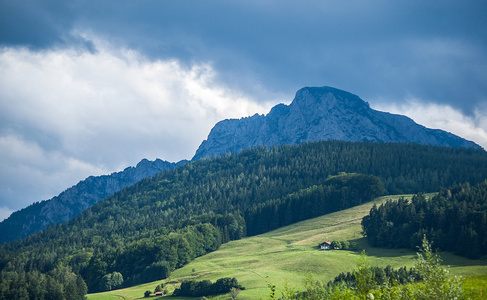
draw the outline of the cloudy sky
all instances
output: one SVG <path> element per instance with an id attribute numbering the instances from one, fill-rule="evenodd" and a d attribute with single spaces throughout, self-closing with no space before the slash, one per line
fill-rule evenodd
<path id="1" fill-rule="evenodd" d="M 51 198 L 90 175 L 107 174 L 135 164 L 143 158 L 176 161 L 190 159 L 215 123 L 226 118 L 236 118 L 266 112 L 275 104 L 291 102 L 297 89 L 306 86 L 332 86 L 354 93 L 370 103 L 373 108 L 407 115 L 420 124 L 449 131 L 487 147 L 487 5 L 485 1 L 285 1 L 186 1 L 156 1 L 0 0 L 0 220 L 31 203 Z"/>

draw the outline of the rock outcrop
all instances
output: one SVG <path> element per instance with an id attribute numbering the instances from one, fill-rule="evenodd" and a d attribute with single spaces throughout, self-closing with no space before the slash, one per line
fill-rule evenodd
<path id="1" fill-rule="evenodd" d="M 207 140 L 203 141 L 192 160 L 221 155 L 228 152 L 237 152 L 244 149 L 261 145 L 267 146 L 327 140 L 385 142 L 413 143 L 444 146 L 481 148 L 477 144 L 445 131 L 430 129 L 416 123 L 406 116 L 392 114 L 371 109 L 368 103 L 348 92 L 329 87 L 307 87 L 298 91 L 291 105 L 280 104 L 272 108 L 267 115 L 255 115 L 248 118 L 224 120 L 216 124 L 210 133 Z"/>

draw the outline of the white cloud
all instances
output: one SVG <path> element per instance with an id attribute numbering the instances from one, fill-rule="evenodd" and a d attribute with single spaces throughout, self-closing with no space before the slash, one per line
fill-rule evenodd
<path id="1" fill-rule="evenodd" d="M 61 192 L 65 189 L 75 184 L 80 180 L 90 175 L 100 175 L 108 172 L 107 170 L 89 163 L 81 161 L 73 157 L 69 157 L 57 150 L 51 151 L 43 149 L 33 141 L 26 141 L 17 136 L 11 134 L 0 137 L 0 159 L 2 166 L 0 173 L 0 194 L 1 206 L 4 206 L 3 213 L 25 207 L 33 202 L 47 199 Z"/>
<path id="2" fill-rule="evenodd" d="M 13 211 L 6 207 L 0 207 L 0 222 L 9 217 L 13 212 Z"/>
<path id="3" fill-rule="evenodd" d="M 210 63 L 200 63 L 185 67 L 176 60 L 150 60 L 139 53 L 129 49 L 119 48 L 92 37 L 97 51 L 93 53 L 71 49 L 59 49 L 37 52 L 22 48 L 0 48 L 0 103 L 1 183 L 0 206 L 5 206 L 9 209 L 18 209 L 32 203 L 55 195 L 89 175 L 112 172 L 137 163 L 142 158 L 159 158 L 171 161 L 191 158 L 214 124 L 222 119 L 242 117 L 269 111 L 270 104 L 260 104 L 240 92 L 231 90 L 215 81 L 216 74 Z"/>
<path id="4" fill-rule="evenodd" d="M 448 105 L 431 103 L 425 102 L 416 98 L 411 98 L 400 103 L 387 103 L 378 101 L 374 108 L 379 110 L 408 116 L 416 122 L 429 128 L 440 129 L 450 132 L 461 137 L 475 142 L 487 150 L 487 110 L 480 107 L 476 108 L 473 116 L 468 116 Z"/>

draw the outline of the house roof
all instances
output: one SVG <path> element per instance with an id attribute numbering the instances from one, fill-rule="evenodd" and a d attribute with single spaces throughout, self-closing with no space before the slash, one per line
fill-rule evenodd
<path id="1" fill-rule="evenodd" d="M 320 245 L 326 244 L 327 245 L 331 245 L 331 242 L 326 241 L 324 242 Z"/>

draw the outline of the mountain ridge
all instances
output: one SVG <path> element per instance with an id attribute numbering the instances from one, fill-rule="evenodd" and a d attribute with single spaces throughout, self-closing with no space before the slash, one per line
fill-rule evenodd
<path id="1" fill-rule="evenodd" d="M 414 143 L 441 146 L 482 148 L 478 145 L 443 130 L 427 128 L 402 115 L 397 115 L 372 109 L 369 104 L 357 96 L 348 92 L 334 88 L 326 87 L 306 87 L 298 90 L 294 99 L 290 105 L 280 104 L 273 107 L 267 115 L 255 115 L 240 119 L 227 119 L 217 123 L 195 153 L 193 160 L 221 155 L 228 152 L 238 151 L 251 147 L 262 145 L 270 146 L 284 144 L 295 144 L 326 140 Z"/>
<path id="2" fill-rule="evenodd" d="M 482 148 L 476 144 L 439 129 L 430 129 L 416 123 L 406 116 L 392 114 L 371 109 L 369 104 L 354 94 L 339 89 L 326 87 L 305 87 L 297 91 L 294 99 L 290 105 L 278 104 L 271 109 L 267 115 L 255 115 L 239 119 L 229 119 L 218 122 L 211 130 L 207 139 L 201 143 L 192 160 L 220 155 L 230 152 L 238 152 L 244 149 L 264 145 L 268 146 L 286 144 L 290 145 L 323 140 L 360 141 L 413 143 L 459 147 Z M 14 213 L 8 218 L 0 223 L 0 243 L 25 237 L 50 225 L 68 221 L 85 209 L 102 199 L 142 179 L 156 174 L 162 171 L 175 168 L 188 161 L 184 160 L 177 163 L 171 163 L 157 159 L 153 162 L 143 159 L 134 167 L 129 167 L 122 171 L 106 175 L 89 177 L 53 198 L 35 203 Z"/>
<path id="3" fill-rule="evenodd" d="M 0 223 L 0 244 L 21 238 L 24 238 L 51 225 L 68 221 L 86 209 L 104 198 L 145 178 L 166 170 L 170 170 L 187 162 L 183 160 L 177 163 L 173 163 L 157 159 L 153 161 L 143 159 L 134 167 L 127 167 L 122 171 L 100 176 L 90 176 L 74 185 L 53 198 L 32 204 L 27 207 L 14 212 L 11 216 Z"/>

